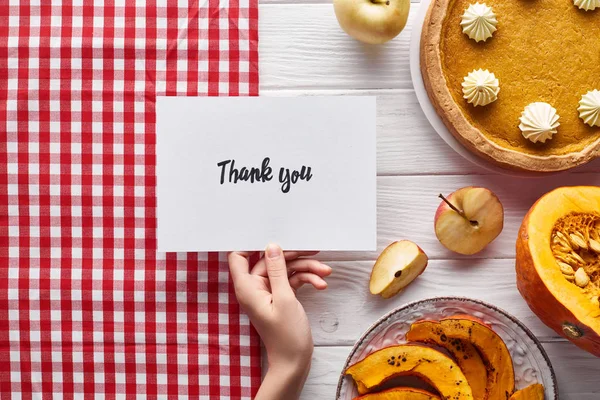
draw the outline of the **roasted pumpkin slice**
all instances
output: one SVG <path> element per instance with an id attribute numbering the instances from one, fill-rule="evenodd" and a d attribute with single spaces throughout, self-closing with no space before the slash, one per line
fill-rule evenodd
<path id="1" fill-rule="evenodd" d="M 406 335 L 406 339 L 411 342 L 422 342 L 436 345 L 445 348 L 451 354 L 466 377 L 471 388 L 475 399 L 486 399 L 487 374 L 487 370 L 484 362 L 474 346 L 467 340 L 452 338 L 447 337 L 442 326 L 438 322 L 432 321 L 422 321 L 413 324 Z"/>
<path id="2" fill-rule="evenodd" d="M 451 358 L 436 350 L 428 347 L 415 345 L 399 345 L 387 347 L 375 352 L 348 368 L 345 372 L 353 378 L 357 385 L 359 394 L 364 394 L 371 391 L 388 380 L 398 376 L 416 376 L 427 382 L 437 390 L 443 399 L 462 400 L 468 400 L 473 399 L 472 392 L 466 378 L 458 366 Z"/>
<path id="3" fill-rule="evenodd" d="M 506 345 L 500 337 L 488 326 L 472 317 L 466 316 L 458 316 L 441 320 L 440 322 L 445 334 L 449 338 L 454 338 L 469 341 L 478 349 L 487 365 L 487 374 L 488 380 L 486 389 L 487 393 L 487 399 L 492 400 L 507 400 L 514 391 L 514 372 L 512 360 L 510 354 Z"/>
<path id="4" fill-rule="evenodd" d="M 406 387 L 398 387 L 380 392 L 362 395 L 353 400 L 440 400 L 440 397 L 421 389 Z"/>
<path id="5" fill-rule="evenodd" d="M 516 245 L 516 263 L 517 285 L 519 291 L 531 309 L 545 324 L 583 349 L 600 357 L 600 304 L 598 300 L 600 296 L 600 187 L 592 186 L 558 188 L 541 197 L 532 207 L 522 222 Z"/>
<path id="6" fill-rule="evenodd" d="M 510 400 L 544 400 L 545 397 L 544 392 L 544 386 L 541 384 L 533 384 L 523 389 L 516 391 L 510 398 Z"/>

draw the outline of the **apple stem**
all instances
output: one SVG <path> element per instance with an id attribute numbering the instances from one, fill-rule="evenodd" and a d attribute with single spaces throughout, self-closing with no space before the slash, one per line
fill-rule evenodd
<path id="1" fill-rule="evenodd" d="M 469 223 L 473 226 L 477 226 L 479 222 L 472 220 L 468 219 L 463 211 L 459 209 L 450 202 L 441 194 L 439 194 L 439 198 L 441 198 L 449 207 L 460 215 L 460 216 L 469 221 Z"/>
<path id="2" fill-rule="evenodd" d="M 389 5 L 390 3 L 390 1 L 388 0 L 369 0 L 374 4 L 382 4 Z"/>

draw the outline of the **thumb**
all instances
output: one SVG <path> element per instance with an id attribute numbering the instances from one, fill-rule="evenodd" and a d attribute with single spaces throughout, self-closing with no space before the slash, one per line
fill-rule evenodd
<path id="1" fill-rule="evenodd" d="M 281 298 L 293 293 L 289 282 L 286 263 L 282 249 L 277 244 L 269 244 L 265 251 L 265 258 L 268 276 L 274 300 L 276 301 Z"/>

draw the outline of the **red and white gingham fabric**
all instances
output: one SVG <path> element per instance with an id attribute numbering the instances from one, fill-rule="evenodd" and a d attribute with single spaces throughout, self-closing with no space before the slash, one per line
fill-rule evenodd
<path id="1" fill-rule="evenodd" d="M 189 253 L 156 253 L 155 142 L 155 95 L 258 95 L 258 0 L 154 1 L 85 1 L 0 1 L 0 398 L 9 398 L 251 398 L 260 383 L 260 350 L 258 337 L 236 303 L 224 255 Z"/>

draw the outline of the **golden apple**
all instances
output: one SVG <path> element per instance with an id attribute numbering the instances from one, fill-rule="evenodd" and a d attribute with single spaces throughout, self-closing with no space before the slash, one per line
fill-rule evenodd
<path id="1" fill-rule="evenodd" d="M 334 0 L 334 10 L 339 23 L 343 30 L 352 37 L 362 42 L 373 44 L 380 44 L 389 41 L 398 35 L 405 27 L 408 17 L 410 9 L 410 0 Z"/>

